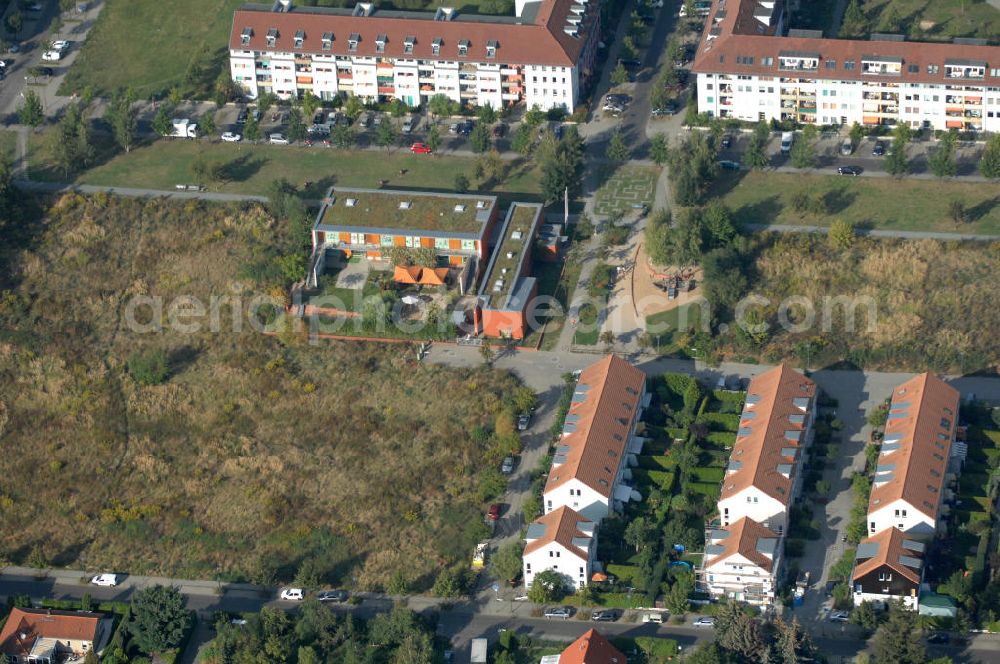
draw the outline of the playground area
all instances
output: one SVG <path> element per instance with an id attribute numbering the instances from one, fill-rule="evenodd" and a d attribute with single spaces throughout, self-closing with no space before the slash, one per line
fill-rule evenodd
<path id="1" fill-rule="evenodd" d="M 640 320 L 644 320 L 648 317 L 686 305 L 702 297 L 702 276 L 701 269 L 697 267 L 661 266 L 652 265 L 646 252 L 644 244 L 640 244 L 634 269 L 632 273 L 634 306 Z"/>

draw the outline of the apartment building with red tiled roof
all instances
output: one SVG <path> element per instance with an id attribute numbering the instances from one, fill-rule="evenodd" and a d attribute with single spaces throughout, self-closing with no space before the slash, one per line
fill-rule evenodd
<path id="1" fill-rule="evenodd" d="M 576 385 L 561 437 L 556 444 L 552 465 L 543 493 L 544 511 L 548 513 L 563 506 L 569 507 L 596 522 L 621 509 L 624 503 L 639 497 L 627 482 L 630 477 L 627 458 L 641 451 L 642 440 L 635 436 L 635 428 L 648 401 L 645 388 L 645 373 L 624 360 L 614 355 L 608 355 L 582 371 Z"/>
<path id="2" fill-rule="evenodd" d="M 894 527 L 912 537 L 933 537 L 937 530 L 943 497 L 948 483 L 948 469 L 959 416 L 959 392 L 931 373 L 923 373 L 901 384 L 893 392 L 870 497 L 868 513 L 868 531 L 871 536 Z"/>
<path id="3" fill-rule="evenodd" d="M 784 364 L 752 378 L 750 382 L 736 437 L 723 481 L 718 507 L 721 525 L 727 527 L 745 517 L 765 525 L 781 535 L 785 534 L 788 521 L 788 509 L 799 492 L 805 450 L 811 442 L 816 392 L 815 382 Z"/>
<path id="4" fill-rule="evenodd" d="M 522 555 L 522 563 L 525 588 L 530 588 L 537 573 L 552 569 L 564 578 L 566 587 L 573 590 L 587 585 L 591 579 L 596 548 L 595 532 L 596 524 L 568 507 L 560 507 L 536 519 L 529 525 L 525 535 L 526 545 Z"/>
<path id="5" fill-rule="evenodd" d="M 446 7 L 427 12 L 384 10 L 364 1 L 351 8 L 298 7 L 288 0 L 280 0 L 272 5 L 248 3 L 235 12 L 229 42 L 231 76 L 252 99 L 267 91 L 283 98 L 298 97 L 308 91 L 325 100 L 347 93 L 371 102 L 398 99 L 414 107 L 441 93 L 459 103 L 500 108 L 521 102 L 547 110 L 559 107 L 572 112 L 588 79 L 594 74 L 600 24 L 598 0 L 518 0 L 514 17 L 467 14 Z"/>
<path id="6" fill-rule="evenodd" d="M 821 125 L 857 123 L 869 127 L 903 124 L 916 128 L 1000 131 L 1000 48 L 976 39 L 957 39 L 950 43 L 909 42 L 902 35 L 873 35 L 870 40 L 827 39 L 818 31 L 788 29 L 784 0 L 714 0 L 692 67 L 697 76 L 698 110 L 716 117 L 750 121 L 791 120 L 799 123 Z"/>
<path id="7" fill-rule="evenodd" d="M 923 558 L 925 544 L 911 538 L 897 528 L 888 528 L 860 542 L 856 551 L 856 564 L 852 575 L 854 604 L 859 605 L 865 601 L 873 602 L 884 608 L 888 602 L 902 600 L 907 608 L 917 610 L 921 583 L 923 579 Z"/>
<path id="8" fill-rule="evenodd" d="M 708 533 L 704 558 L 702 578 L 709 592 L 713 595 L 761 605 L 769 605 L 774 602 L 776 581 L 781 571 L 781 538 L 779 534 L 754 520 L 743 517 L 727 528 L 713 529 Z"/>

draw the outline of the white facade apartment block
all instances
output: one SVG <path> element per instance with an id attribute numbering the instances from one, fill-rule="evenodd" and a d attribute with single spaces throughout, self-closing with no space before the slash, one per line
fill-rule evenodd
<path id="1" fill-rule="evenodd" d="M 904 500 L 898 500 L 886 506 L 874 511 L 870 511 L 867 518 L 869 535 L 873 535 L 889 528 L 897 528 L 908 535 L 929 537 L 934 535 L 937 525 L 935 519 Z"/>
<path id="2" fill-rule="evenodd" d="M 580 96 L 581 68 L 590 77 L 595 67 L 600 15 L 593 0 L 536 0 L 529 11 L 519 2 L 519 11 L 528 11 L 527 15 L 496 17 L 459 16 L 454 10 L 441 8 L 434 12 L 385 11 L 363 1 L 352 9 L 294 8 L 279 3 L 271 10 L 248 5 L 236 11 L 229 43 L 231 76 L 252 100 L 269 91 L 285 100 L 309 92 L 326 101 L 343 94 L 357 95 L 367 102 L 398 99 L 413 107 L 440 93 L 462 104 L 491 105 L 497 109 L 520 102 L 546 110 L 561 108 L 572 112 Z"/>
<path id="3" fill-rule="evenodd" d="M 769 604 L 773 602 L 775 591 L 775 581 L 771 571 L 760 566 L 739 554 L 735 554 L 717 563 L 706 563 L 703 574 L 709 593 L 715 596 L 729 597 L 738 601 L 748 601 L 761 604 Z M 748 587 L 759 590 L 759 597 L 747 597 L 758 593 L 747 591 Z"/>
<path id="4" fill-rule="evenodd" d="M 785 5 L 767 0 L 723 0 L 714 2 L 696 56 L 694 66 L 699 110 L 715 117 L 732 118 L 751 122 L 778 120 L 817 125 L 858 124 L 870 127 L 906 124 L 914 128 L 950 129 L 997 132 L 1000 128 L 1000 49 L 984 40 L 968 39 L 953 43 L 937 42 L 920 43 L 889 37 L 866 40 L 826 39 L 817 31 L 786 30 Z"/>
<path id="5" fill-rule="evenodd" d="M 598 522 L 614 513 L 612 499 L 595 490 L 586 484 L 576 479 L 572 479 L 567 482 L 543 494 L 544 512 L 549 513 L 561 507 L 568 507 L 588 518 Z M 617 471 L 616 479 L 612 486 L 619 486 L 623 472 L 623 468 L 619 467 Z"/>
<path id="6" fill-rule="evenodd" d="M 596 547 L 595 531 L 597 525 L 571 509 L 563 508 L 538 518 L 528 526 L 525 536 L 526 543 L 522 558 L 522 563 L 525 587 L 530 588 L 537 574 L 546 570 L 553 570 L 562 576 L 566 587 L 573 590 L 586 586 L 591 578 Z"/>
<path id="7" fill-rule="evenodd" d="M 748 518 L 766 526 L 780 534 L 785 533 L 788 525 L 788 514 L 786 505 L 770 496 L 755 486 L 750 486 L 740 492 L 718 502 L 718 509 L 723 527 L 727 527 L 743 518 Z"/>

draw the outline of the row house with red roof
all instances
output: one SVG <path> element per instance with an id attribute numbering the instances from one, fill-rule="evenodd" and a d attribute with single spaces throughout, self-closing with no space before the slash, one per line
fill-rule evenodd
<path id="1" fill-rule="evenodd" d="M 518 1 L 516 16 L 466 15 L 446 6 L 431 12 L 378 9 L 373 3 L 361 2 L 350 8 L 297 7 L 289 0 L 279 0 L 273 5 L 245 4 L 235 12 L 229 42 L 231 76 L 252 100 L 264 93 L 272 93 L 283 99 L 300 97 L 309 92 L 326 101 L 342 95 L 355 95 L 367 102 L 398 100 L 415 107 L 436 95 L 444 95 L 457 102 L 472 106 L 488 104 L 497 109 L 522 102 L 530 108 L 573 110 L 580 98 L 581 90 L 595 71 L 600 28 L 599 0 L 552 0 Z"/>
<path id="2" fill-rule="evenodd" d="M 815 382 L 784 364 L 752 378 L 749 385 L 736 436 L 723 480 L 718 505 L 719 521 L 706 535 L 706 547 L 701 574 L 701 585 L 713 595 L 768 606 L 774 602 L 776 587 L 782 572 L 782 541 L 787 532 L 790 509 L 800 494 L 806 451 L 812 439 L 817 390 Z"/>
<path id="3" fill-rule="evenodd" d="M 872 35 L 870 40 L 826 39 L 819 30 L 788 29 L 783 0 L 714 0 L 692 67 L 697 76 L 698 109 L 715 117 L 750 121 L 790 120 L 802 124 L 828 125 L 857 123 L 869 127 L 905 124 L 913 128 L 1000 131 L 1000 48 L 979 39 L 956 39 L 950 43 L 922 43 L 906 41 L 902 35 Z"/>
<path id="4" fill-rule="evenodd" d="M 946 498 L 959 470 L 964 453 L 962 444 L 956 444 L 960 393 L 934 374 L 924 373 L 904 382 L 893 390 L 874 474 L 867 517 L 868 537 L 858 545 L 852 579 L 854 604 L 870 601 L 880 605 L 900 599 L 909 609 L 918 610 L 924 569 L 923 559 L 926 543 L 940 531 L 943 517 L 947 512 Z"/>
<path id="5" fill-rule="evenodd" d="M 636 426 L 649 402 L 643 371 L 615 355 L 608 355 L 582 371 L 577 379 L 561 437 L 554 451 L 552 464 L 543 493 L 543 515 L 528 526 L 526 537 L 527 543 L 522 557 L 525 586 L 530 587 L 539 572 L 552 569 L 563 577 L 567 588 L 574 589 L 587 585 L 601 569 L 594 559 L 598 526 L 603 519 L 622 510 L 625 502 L 642 499 L 631 485 L 631 466 L 635 464 L 634 456 L 641 451 L 643 440 L 636 433 Z"/>

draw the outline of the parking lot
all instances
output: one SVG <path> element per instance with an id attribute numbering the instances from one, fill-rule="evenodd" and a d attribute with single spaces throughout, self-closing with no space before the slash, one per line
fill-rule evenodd
<path id="1" fill-rule="evenodd" d="M 816 141 L 816 169 L 822 171 L 827 170 L 834 172 L 841 166 L 859 166 L 861 174 L 885 173 L 885 156 L 876 156 L 872 153 L 877 141 L 883 143 L 887 155 L 892 143 L 891 137 L 864 137 L 850 155 L 841 154 L 841 147 L 846 136 L 846 132 L 825 132 Z M 937 143 L 930 138 L 913 139 L 906 148 L 913 174 L 929 173 L 928 158 Z M 956 148 L 955 159 L 959 175 L 975 175 L 979 159 L 983 149 L 983 144 L 959 142 Z M 751 134 L 747 132 L 735 132 L 731 146 L 720 151 L 720 160 L 740 162 L 749 144 Z M 779 169 L 792 167 L 790 155 L 780 153 L 780 133 L 772 133 L 766 148 L 771 167 Z M 797 135 L 795 140 L 801 140 L 801 135 Z"/>

